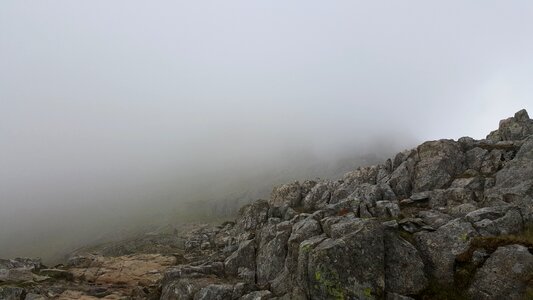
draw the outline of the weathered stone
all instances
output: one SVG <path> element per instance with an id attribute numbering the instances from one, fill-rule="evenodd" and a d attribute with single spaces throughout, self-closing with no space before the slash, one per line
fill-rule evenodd
<path id="1" fill-rule="evenodd" d="M 231 299 L 233 292 L 233 285 L 225 284 L 211 284 L 199 290 L 194 296 L 194 300 L 220 300 Z"/>
<path id="2" fill-rule="evenodd" d="M 465 154 L 465 156 L 467 168 L 477 171 L 480 171 L 484 161 L 486 160 L 489 154 L 489 151 L 480 147 L 477 147 L 467 151 Z"/>
<path id="3" fill-rule="evenodd" d="M 239 216 L 236 221 L 236 229 L 241 232 L 246 231 L 253 231 L 265 224 L 268 218 L 269 205 L 267 201 L 263 200 L 258 200 L 243 207 L 239 211 Z"/>
<path id="4" fill-rule="evenodd" d="M 310 275 L 308 266 L 309 264 L 309 256 L 312 250 L 323 241 L 327 238 L 324 233 L 323 235 L 313 237 L 300 243 L 299 249 L 297 269 L 296 276 L 296 283 L 298 287 L 302 289 L 306 295 L 307 299 L 311 297 L 311 293 L 310 282 L 308 279 Z"/>
<path id="5" fill-rule="evenodd" d="M 416 163 L 414 157 L 410 157 L 401 163 L 391 174 L 388 178 L 387 182 L 390 186 L 394 192 L 396 196 L 400 199 L 408 198 L 411 194 L 413 182 L 413 178 L 415 166 Z"/>
<path id="6" fill-rule="evenodd" d="M 493 299 L 526 299 L 526 289 L 533 279 L 533 256 L 526 247 L 519 245 L 512 245 L 498 248 L 487 260 L 481 268 L 477 270 L 472 283 L 468 291 L 473 299 L 484 299 L 488 300 Z"/>
<path id="7" fill-rule="evenodd" d="M 455 206 L 466 203 L 470 203 L 472 204 L 476 203 L 476 198 L 474 192 L 471 190 L 463 188 L 449 188 L 447 189 L 436 189 L 430 192 L 430 197 L 429 206 L 433 208 L 442 207 L 450 207 Z"/>
<path id="8" fill-rule="evenodd" d="M 400 214 L 400 210 L 399 206 L 397 202 L 387 201 L 377 201 L 376 203 L 375 212 L 375 216 L 379 218 L 398 218 L 399 214 Z"/>
<path id="9" fill-rule="evenodd" d="M 24 299 L 25 290 L 22 288 L 18 287 L 4 286 L 0 286 L 0 299 L 7 300 L 20 300 Z"/>
<path id="10" fill-rule="evenodd" d="M 328 204 L 332 193 L 332 183 L 327 181 L 323 182 L 320 182 L 315 185 L 306 196 L 303 201 L 304 209 L 309 210 L 313 210 L 323 208 Z"/>
<path id="11" fill-rule="evenodd" d="M 436 210 L 429 210 L 427 211 L 422 211 L 418 212 L 417 216 L 426 224 L 436 229 L 454 219 L 452 216 Z"/>
<path id="12" fill-rule="evenodd" d="M 451 140 L 440 140 L 422 143 L 418 148 L 418 153 L 420 161 L 416 164 L 414 175 L 414 182 L 413 191 L 417 192 L 448 187 L 451 183 L 456 175 L 460 174 L 466 169 L 464 164 L 465 160 L 460 144 Z"/>
<path id="13" fill-rule="evenodd" d="M 322 229 L 319 222 L 312 218 L 309 217 L 305 219 L 298 222 L 293 225 L 291 234 L 288 240 L 288 253 L 286 261 L 286 267 L 290 270 L 294 270 L 297 265 L 300 243 L 314 236 L 320 235 L 322 233 Z"/>
<path id="14" fill-rule="evenodd" d="M 366 221 L 365 225 L 358 230 L 338 239 L 326 239 L 310 251 L 308 265 L 308 279 L 311 299 L 329 299 L 337 297 L 351 298 L 374 297 L 384 297 L 384 253 L 383 230 L 380 224 L 374 221 Z M 357 266 L 357 268 L 351 268 L 346 266 Z"/>
<path id="15" fill-rule="evenodd" d="M 45 296 L 33 293 L 29 293 L 25 296 L 24 300 L 47 300 L 47 298 Z"/>
<path id="16" fill-rule="evenodd" d="M 405 296 L 395 293 L 387 293 L 387 295 L 386 300 L 414 300 L 414 298 L 409 297 Z"/>
<path id="17" fill-rule="evenodd" d="M 266 290 L 261 290 L 263 291 L 255 291 L 245 295 L 240 298 L 240 300 L 267 300 L 272 298 L 273 297 L 271 292 Z"/>
<path id="18" fill-rule="evenodd" d="M 398 221 L 398 223 L 399 227 L 403 229 L 403 230 L 407 232 L 412 233 L 424 230 L 429 231 L 434 231 L 435 229 L 427 224 L 420 218 L 404 218 Z"/>
<path id="19" fill-rule="evenodd" d="M 263 228 L 260 233 L 260 241 L 257 253 L 256 261 L 257 275 L 257 284 L 265 284 L 276 277 L 283 269 L 287 253 L 287 243 L 291 233 L 292 227 L 289 222 L 281 222 L 283 223 L 269 225 Z"/>
<path id="20" fill-rule="evenodd" d="M 494 235 L 502 235 L 520 232 L 523 228 L 523 220 L 519 208 L 512 206 L 498 206 L 494 207 L 485 207 L 474 211 L 466 215 L 466 219 L 473 224 L 473 225 L 481 235 L 487 236 Z"/>
<path id="21" fill-rule="evenodd" d="M 451 206 L 446 209 L 447 213 L 454 218 L 464 217 L 465 216 L 469 213 L 478 209 L 478 208 L 475 204 L 471 203 L 465 203 L 454 206 Z"/>
<path id="22" fill-rule="evenodd" d="M 70 272 L 65 270 L 57 269 L 40 269 L 39 274 L 43 276 L 47 276 L 52 278 L 65 280 L 70 281 L 74 279 L 74 275 Z"/>
<path id="23" fill-rule="evenodd" d="M 530 120 L 526 110 L 523 109 L 515 113 L 514 117 L 513 117 L 500 121 L 499 129 L 490 133 L 486 138 L 493 141 L 518 140 L 523 139 L 529 135 L 533 134 L 533 120 Z"/>
<path id="24" fill-rule="evenodd" d="M 182 278 L 168 283 L 163 285 L 161 296 L 161 299 L 170 300 L 193 300 L 196 293 L 201 289 L 206 286 L 210 284 L 208 280 L 202 280 L 187 278 Z"/>
<path id="25" fill-rule="evenodd" d="M 31 281 L 33 278 L 33 274 L 30 269 L 26 268 L 14 268 L 10 269 L 0 269 L 0 282 L 21 283 L 19 282 Z"/>
<path id="26" fill-rule="evenodd" d="M 427 268 L 432 277 L 436 280 L 444 284 L 453 284 L 453 277 L 455 256 L 467 250 L 473 237 L 477 236 L 478 234 L 469 222 L 464 221 L 460 219 L 455 219 L 440 227 L 434 232 L 421 231 L 414 234 L 414 239 Z"/>
<path id="27" fill-rule="evenodd" d="M 256 264 L 255 265 L 256 246 L 254 240 L 246 240 L 248 241 L 241 242 L 238 249 L 225 260 L 224 265 L 226 274 L 237 276 L 239 268 L 247 268 L 251 270 L 255 270 Z"/>
<path id="28" fill-rule="evenodd" d="M 15 258 L 13 259 L 0 259 L 0 269 L 13 269 L 17 268 L 22 269 L 37 270 L 43 267 L 43 266 L 40 259 L 26 258 Z"/>
<path id="29" fill-rule="evenodd" d="M 424 272 L 424 264 L 418 252 L 414 246 L 402 238 L 398 236 L 396 232 L 387 229 L 385 236 L 385 291 L 403 294 L 416 294 L 425 288 L 428 282 Z"/>
<path id="30" fill-rule="evenodd" d="M 274 207 L 278 206 L 282 206 L 286 205 L 290 207 L 296 207 L 301 204 L 302 196 L 302 187 L 298 181 L 291 183 L 282 185 L 274 188 L 271 194 L 270 200 L 268 201 L 270 205 Z"/>

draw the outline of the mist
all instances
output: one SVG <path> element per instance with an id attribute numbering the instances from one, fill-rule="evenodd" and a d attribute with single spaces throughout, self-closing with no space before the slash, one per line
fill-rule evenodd
<path id="1" fill-rule="evenodd" d="M 526 1 L 448 1 L 437 4 L 433 2 L 329 1 L 284 1 L 3 1 L 0 7 L 0 257 L 31 256 L 51 258 L 106 236 L 133 234 L 155 224 L 233 216 L 238 206 L 257 197 L 266 197 L 273 186 L 290 180 L 337 176 L 360 165 L 374 163 L 425 140 L 471 136 L 480 139 L 497 127 L 497 122 L 522 108 L 532 110 L 533 96 L 533 4 Z M 221 214 L 212 213 L 216 203 L 230 203 Z"/>

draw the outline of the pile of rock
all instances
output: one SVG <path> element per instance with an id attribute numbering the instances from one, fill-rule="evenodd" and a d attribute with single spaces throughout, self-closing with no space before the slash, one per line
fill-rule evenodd
<path id="1" fill-rule="evenodd" d="M 451 299 L 459 297 L 477 299 L 522 299 L 533 296 L 533 235 L 530 228 L 533 222 L 533 122 L 523 109 L 513 117 L 501 122 L 499 128 L 482 141 L 466 137 L 457 140 L 442 140 L 425 142 L 416 148 L 404 151 L 380 165 L 360 168 L 347 174 L 340 180 L 320 180 L 288 183 L 274 189 L 269 200 L 259 200 L 241 208 L 237 220 L 217 226 L 198 226 L 184 234 L 183 252 L 174 256 L 156 255 L 107 257 L 99 256 L 74 257 L 65 269 L 69 275 L 57 270 L 44 271 L 40 263 L 29 261 L 0 263 L 0 281 L 22 282 L 39 280 L 35 276 L 53 277 L 62 282 L 62 290 L 53 284 L 24 287 L 0 286 L 0 299 L 38 299 L 33 294 L 58 290 L 60 300 L 94 296 L 112 299 L 145 298 L 206 300 L 221 299 Z M 90 284 L 101 289 L 99 296 L 90 292 Z"/>

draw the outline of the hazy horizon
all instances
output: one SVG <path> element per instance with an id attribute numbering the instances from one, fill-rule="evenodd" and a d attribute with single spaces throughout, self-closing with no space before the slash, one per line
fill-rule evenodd
<path id="1" fill-rule="evenodd" d="M 345 160 L 355 164 L 366 155 L 384 156 L 428 140 L 466 136 L 483 138 L 503 120 L 523 108 L 533 110 L 533 3 L 517 1 L 442 2 L 413 1 L 406 3 L 379 1 L 266 1 L 176 1 L 88 1 L 5 1 L 0 7 L 0 256 L 40 254 L 40 245 L 48 243 L 47 251 L 60 251 L 119 228 L 145 222 L 155 214 L 166 213 L 192 201 L 265 189 L 283 179 L 330 175 L 342 169 Z"/>

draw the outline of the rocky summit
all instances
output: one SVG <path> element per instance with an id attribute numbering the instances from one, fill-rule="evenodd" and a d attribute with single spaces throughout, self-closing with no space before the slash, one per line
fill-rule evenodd
<path id="1" fill-rule="evenodd" d="M 196 300 L 233 299 L 396 299 L 533 299 L 533 122 L 524 109 L 500 123 L 499 128 L 480 141 L 467 137 L 456 140 L 428 141 L 413 149 L 404 151 L 378 165 L 363 167 L 348 173 L 340 180 L 312 180 L 288 183 L 275 188 L 269 200 L 258 200 L 241 208 L 237 220 L 219 225 L 192 225 L 171 234 L 150 236 L 75 252 L 64 266 L 46 267 L 38 259 L 20 258 L 0 260 L 0 299 L 192 299 Z"/>

